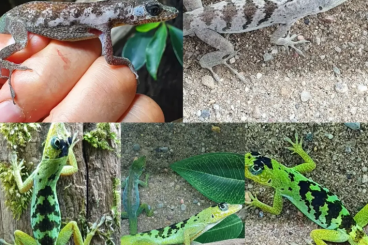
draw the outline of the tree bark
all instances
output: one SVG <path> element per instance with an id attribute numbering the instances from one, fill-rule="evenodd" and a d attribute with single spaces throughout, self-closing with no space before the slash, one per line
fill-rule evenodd
<path id="1" fill-rule="evenodd" d="M 57 187 L 58 196 L 61 212 L 63 222 L 78 221 L 81 214 L 86 214 L 85 217 L 90 224 L 100 220 L 105 213 L 111 216 L 110 211 L 113 205 L 114 197 L 113 182 L 114 178 L 120 178 L 120 162 L 119 158 L 115 152 L 98 149 L 93 148 L 90 144 L 82 141 L 84 132 L 92 130 L 96 127 L 94 124 L 77 124 L 66 124 L 67 129 L 73 134 L 77 132 L 79 141 L 74 147 L 74 151 L 78 164 L 78 172 L 70 176 L 61 176 L 58 182 Z M 28 209 L 24 212 L 18 221 L 13 219 L 13 214 L 9 209 L 5 207 L 5 195 L 1 186 L 0 195 L 0 237 L 9 242 L 14 240 L 14 230 L 21 230 L 32 236 L 33 236 L 30 223 L 30 203 Z M 33 162 L 35 168 L 41 159 L 43 147 L 42 146 L 48 132 L 49 124 L 42 124 L 40 132 L 35 132 L 31 142 L 27 144 L 24 153 L 20 154 L 18 160 L 25 159 L 26 162 Z M 6 141 L 0 134 L 0 162 L 5 162 L 10 163 L 10 151 L 6 146 Z M 117 124 L 110 124 L 111 130 L 120 138 L 120 125 L 116 127 Z M 96 236 L 91 244 L 103 244 L 103 242 Z M 116 234 L 115 241 L 118 241 L 119 234 Z M 118 228 L 116 233 L 120 232 Z M 78 224 L 81 230 L 80 224 Z"/>

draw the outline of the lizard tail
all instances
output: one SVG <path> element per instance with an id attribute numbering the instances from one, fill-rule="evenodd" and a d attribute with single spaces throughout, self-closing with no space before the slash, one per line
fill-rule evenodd
<path id="1" fill-rule="evenodd" d="M 134 235 L 137 234 L 137 217 L 133 218 L 129 218 L 129 225 L 130 235 Z"/>

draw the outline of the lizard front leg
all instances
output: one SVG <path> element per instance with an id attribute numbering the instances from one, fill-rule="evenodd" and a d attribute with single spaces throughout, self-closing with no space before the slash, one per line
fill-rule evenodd
<path id="1" fill-rule="evenodd" d="M 283 206 L 283 202 L 282 197 L 280 191 L 276 189 L 276 191 L 274 195 L 273 205 L 272 207 L 258 200 L 257 197 L 253 196 L 250 192 L 247 192 L 248 197 L 252 200 L 250 201 L 245 201 L 245 204 L 247 204 L 261 209 L 262 211 L 277 215 L 278 215 L 281 213 Z"/>
<path id="2" fill-rule="evenodd" d="M 304 56 L 303 52 L 299 49 L 294 46 L 298 44 L 308 43 L 310 41 L 305 40 L 295 41 L 294 40 L 297 36 L 298 35 L 294 35 L 290 36 L 289 32 L 291 27 L 294 23 L 295 22 L 290 22 L 292 23 L 280 24 L 277 29 L 274 33 L 273 33 L 271 38 L 271 42 L 277 45 L 283 46 L 288 50 L 289 47 L 293 48 L 299 55 Z"/>
<path id="3" fill-rule="evenodd" d="M 294 167 L 293 169 L 301 173 L 305 173 L 310 172 L 315 169 L 316 165 L 312 158 L 303 150 L 302 145 L 302 137 L 299 142 L 298 140 L 298 134 L 295 134 L 296 143 L 292 142 L 290 138 L 286 137 L 284 140 L 288 142 L 292 145 L 292 147 L 288 147 L 286 148 L 292 151 L 292 153 L 297 153 L 305 162 Z"/>
<path id="4" fill-rule="evenodd" d="M 310 233 L 310 235 L 311 237 L 316 244 L 317 245 L 327 245 L 324 241 L 334 242 L 339 243 L 345 242 L 349 240 L 349 235 L 345 233 L 334 230 L 318 229 L 314 230 Z"/>
<path id="5" fill-rule="evenodd" d="M 208 69 L 210 71 L 217 82 L 221 81 L 220 77 L 213 71 L 212 67 L 219 65 L 224 65 L 228 67 L 241 81 L 246 82 L 245 78 L 229 65 L 227 64 L 227 60 L 235 56 L 237 52 L 234 49 L 233 45 L 225 38 L 218 33 L 212 30 L 208 29 L 204 29 L 200 30 L 194 30 L 196 36 L 204 42 L 220 51 L 217 51 L 206 54 L 201 58 L 199 62 L 202 68 Z M 227 59 L 223 57 L 228 56 Z"/>
<path id="6" fill-rule="evenodd" d="M 4 68 L 9 70 L 8 82 L 10 89 L 12 100 L 15 105 L 15 93 L 11 83 L 11 77 L 14 70 L 31 70 L 30 68 L 23 66 L 4 60 L 16 52 L 21 50 L 25 48 L 28 42 L 28 32 L 24 23 L 20 20 L 17 20 L 8 18 L 4 21 L 6 26 L 5 29 L 11 34 L 14 39 L 15 43 L 7 46 L 0 51 L 0 69 Z M 6 78 L 2 76 L 0 71 L 0 78 Z"/>
<path id="7" fill-rule="evenodd" d="M 13 170 L 12 172 L 16 182 L 19 190 L 21 193 L 25 193 L 26 192 L 32 188 L 33 184 L 34 177 L 37 170 L 33 171 L 31 175 L 23 182 L 22 178 L 21 177 L 21 171 L 23 168 L 23 160 L 18 164 L 16 155 L 13 155 L 11 158 L 11 163 Z"/>
<path id="8" fill-rule="evenodd" d="M 102 55 L 104 55 L 106 60 L 108 64 L 113 65 L 127 65 L 136 77 L 136 79 L 138 79 L 138 75 L 133 65 L 130 60 L 126 58 L 113 56 L 113 47 L 111 37 L 111 28 L 108 26 L 98 27 L 97 29 L 102 32 L 99 36 L 102 46 Z"/>
<path id="9" fill-rule="evenodd" d="M 184 227 L 184 245 L 188 245 L 199 244 L 196 242 L 194 242 L 194 238 L 195 239 L 200 235 L 201 235 L 206 226 L 205 224 L 198 224 L 185 228 Z M 183 242 L 183 241 L 177 241 L 178 243 Z"/>

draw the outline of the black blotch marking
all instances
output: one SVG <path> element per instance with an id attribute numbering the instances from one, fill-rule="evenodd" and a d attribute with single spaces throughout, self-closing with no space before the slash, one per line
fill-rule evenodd
<path id="1" fill-rule="evenodd" d="M 339 227 L 341 229 L 345 229 L 349 234 L 352 230 L 353 226 L 357 225 L 356 224 L 355 220 L 350 216 L 352 215 L 345 215 L 341 217 L 342 219 L 341 223 Z"/>
<path id="2" fill-rule="evenodd" d="M 265 17 L 258 22 L 258 26 L 267 21 L 271 18 L 275 10 L 278 7 L 277 4 L 269 0 L 265 0 L 264 12 L 265 16 Z"/>
<path id="3" fill-rule="evenodd" d="M 248 27 L 253 21 L 253 19 L 258 9 L 258 7 L 254 2 L 254 1 L 247 1 L 247 2 L 244 7 L 244 14 L 246 21 L 247 22 L 243 25 L 243 29 L 246 30 Z"/>
<path id="4" fill-rule="evenodd" d="M 47 235 L 46 234 L 43 238 L 38 241 L 40 245 L 46 245 L 55 244 L 56 242 L 56 238 L 53 238 Z"/>
<path id="5" fill-rule="evenodd" d="M 272 162 L 271 164 L 271 160 L 270 158 L 259 156 L 261 157 L 257 157 L 257 158 L 254 162 L 254 168 L 255 170 L 264 169 L 264 165 L 266 165 L 269 169 L 273 169 Z"/>
<path id="6" fill-rule="evenodd" d="M 288 173 L 288 177 L 293 183 L 295 179 L 295 174 L 290 172 Z"/>

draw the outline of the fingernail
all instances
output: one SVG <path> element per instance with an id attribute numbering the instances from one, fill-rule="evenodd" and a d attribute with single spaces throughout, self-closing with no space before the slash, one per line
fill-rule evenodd
<path id="1" fill-rule="evenodd" d="M 24 115 L 22 111 L 18 106 L 13 104 L 12 101 L 5 101 L 0 103 L 0 122 L 23 122 L 24 120 Z"/>

